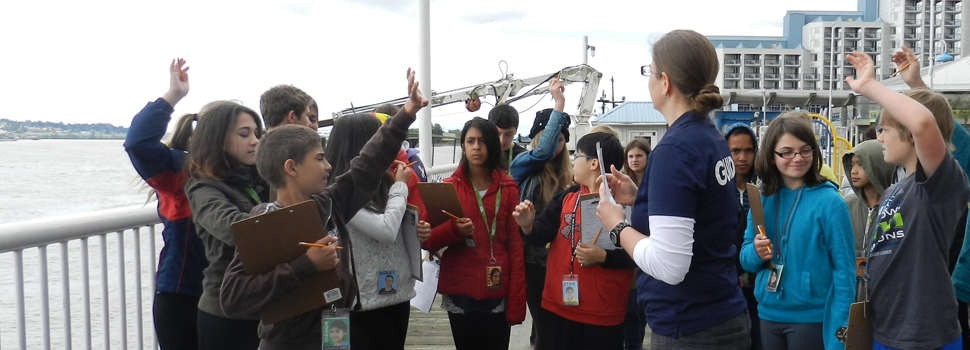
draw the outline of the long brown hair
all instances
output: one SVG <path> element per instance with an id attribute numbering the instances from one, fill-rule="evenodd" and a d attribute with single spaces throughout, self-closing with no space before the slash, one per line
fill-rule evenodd
<path id="1" fill-rule="evenodd" d="M 261 137 L 263 130 L 257 113 L 251 109 L 235 101 L 214 101 L 204 106 L 199 114 L 201 115 L 194 132 L 195 136 L 189 142 L 191 150 L 189 166 L 187 172 L 191 178 L 200 179 L 224 180 L 238 164 L 225 153 L 225 140 L 229 133 L 234 130 L 237 117 L 242 114 L 248 114 L 253 118 L 257 127 L 255 133 L 257 138 Z"/>
<path id="2" fill-rule="evenodd" d="M 540 197 L 543 203 L 549 203 L 555 194 L 555 193 L 571 184 L 572 180 L 572 169 L 565 144 L 562 151 L 548 162 L 544 164 L 542 172 L 538 175 L 541 182 Z M 538 132 L 532 139 L 531 145 L 533 150 L 537 148 L 541 137 L 545 130 Z"/>
<path id="3" fill-rule="evenodd" d="M 706 114 L 714 109 L 721 108 L 724 102 L 719 92 L 719 88 L 713 84 L 719 71 L 719 61 L 715 50 L 711 42 L 704 36 L 692 30 L 676 30 L 663 35 L 652 47 L 653 66 L 657 69 L 658 74 L 666 73 L 671 83 L 689 103 L 693 110 L 701 114 Z"/>
<path id="4" fill-rule="evenodd" d="M 648 160 L 651 150 L 651 146 L 645 139 L 641 138 L 635 138 L 627 144 L 624 150 L 624 157 L 625 159 L 623 173 L 636 181 L 638 186 L 640 178 L 637 178 L 637 176 L 632 169 L 629 168 L 629 152 L 635 149 L 639 149 L 643 151 Z"/>
<path id="5" fill-rule="evenodd" d="M 807 186 L 811 187 L 823 183 L 825 179 L 820 174 L 822 155 L 814 134 L 809 114 L 804 111 L 792 111 L 784 114 L 771 121 L 763 139 L 763 143 L 755 160 L 755 169 L 758 176 L 762 181 L 761 192 L 765 197 L 777 193 L 782 185 L 781 175 L 775 164 L 775 148 L 780 138 L 786 134 L 792 135 L 812 148 L 813 158 L 810 163 L 810 168 L 803 178 Z"/>

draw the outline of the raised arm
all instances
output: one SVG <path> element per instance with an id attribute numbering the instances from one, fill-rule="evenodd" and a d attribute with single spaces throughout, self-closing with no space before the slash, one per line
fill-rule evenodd
<path id="1" fill-rule="evenodd" d="M 892 60 L 897 65 L 897 73 L 910 88 L 913 89 L 927 88 L 920 74 L 920 65 L 915 56 L 909 48 L 902 46 L 900 51 L 893 53 Z"/>
<path id="2" fill-rule="evenodd" d="M 181 171 L 184 157 L 184 150 L 177 150 L 168 148 L 161 142 L 171 118 L 174 106 L 188 93 L 188 67 L 183 68 L 185 60 L 173 60 L 169 68 L 170 74 L 170 87 L 163 97 L 153 102 L 148 103 L 133 119 L 125 140 L 124 146 L 137 173 L 154 188 L 159 191 L 168 192 L 182 191 L 181 184 L 177 181 L 172 181 L 174 188 L 166 188 L 158 183 L 149 180 L 162 173 L 177 173 Z"/>
<path id="3" fill-rule="evenodd" d="M 556 106 L 551 115 L 544 129 L 538 145 L 536 149 L 529 151 L 515 158 L 510 166 L 510 175 L 520 188 L 526 179 L 542 169 L 544 165 L 550 161 L 553 157 L 557 148 L 560 131 L 567 122 L 567 119 L 563 113 L 564 103 L 564 98 L 563 94 L 564 88 L 561 82 L 557 79 L 552 79 L 549 84 L 549 90 L 556 102 Z"/>
<path id="4" fill-rule="evenodd" d="M 367 142 L 362 149 L 359 156 L 350 161 L 350 170 L 338 177 L 333 185 L 328 187 L 325 191 L 332 198 L 335 210 L 339 210 L 345 217 L 351 216 L 363 207 L 373 196 L 377 189 L 380 178 L 396 157 L 407 134 L 408 128 L 416 118 L 416 114 L 422 107 L 427 106 L 429 102 L 420 95 L 414 72 L 408 69 L 408 86 L 409 98 L 402 109 L 398 113 L 379 128 L 376 135 Z"/>
<path id="5" fill-rule="evenodd" d="M 892 91 L 875 81 L 873 63 L 868 55 L 856 51 L 846 57 L 853 65 L 857 72 L 858 80 L 847 76 L 846 81 L 854 91 L 872 100 L 883 107 L 885 111 L 891 113 L 894 119 L 911 132 L 916 149 L 917 156 L 927 178 L 931 177 L 942 161 L 947 151 L 946 145 L 939 128 L 933 115 L 925 106 L 912 99 Z M 906 164 L 907 172 L 915 171 L 915 164 Z"/>

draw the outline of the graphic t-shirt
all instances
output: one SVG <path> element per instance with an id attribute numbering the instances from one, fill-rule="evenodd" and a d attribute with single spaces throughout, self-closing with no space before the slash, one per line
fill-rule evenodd
<path id="1" fill-rule="evenodd" d="M 871 253 L 868 263 L 870 282 L 871 321 L 874 329 L 873 337 L 876 342 L 892 348 L 907 349 L 939 348 L 951 342 L 962 334 L 957 318 L 957 303 L 948 270 L 948 251 L 954 239 L 955 228 L 970 195 L 967 178 L 951 154 L 947 154 L 933 176 L 927 179 L 919 162 L 914 174 L 904 179 L 884 192 L 882 204 L 873 231 L 869 234 Z"/>

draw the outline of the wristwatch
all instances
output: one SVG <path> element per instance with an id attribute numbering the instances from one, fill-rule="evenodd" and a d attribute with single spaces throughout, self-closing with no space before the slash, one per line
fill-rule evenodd
<path id="1" fill-rule="evenodd" d="M 620 232 L 624 229 L 631 226 L 631 224 L 625 221 L 618 223 L 609 233 L 609 236 L 613 244 L 617 247 L 621 247 L 619 236 Z"/>

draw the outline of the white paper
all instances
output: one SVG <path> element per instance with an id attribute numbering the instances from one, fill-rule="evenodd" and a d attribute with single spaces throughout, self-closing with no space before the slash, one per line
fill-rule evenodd
<path id="1" fill-rule="evenodd" d="M 598 231 L 602 230 L 596 240 L 595 244 L 605 250 L 619 249 L 612 242 L 609 237 L 609 231 L 613 229 L 604 227 L 596 215 L 598 205 L 600 200 L 598 195 L 594 194 L 580 196 L 580 211 L 581 235 L 580 242 L 586 244 L 590 244 L 596 236 Z M 632 211 L 632 207 L 628 206 L 622 206 L 627 219 L 631 216 Z"/>
<path id="2" fill-rule="evenodd" d="M 606 165 L 603 160 L 603 155 L 601 143 L 597 141 L 596 146 L 597 157 L 601 174 L 602 183 L 601 185 L 605 187 L 605 190 L 607 197 L 612 204 L 616 204 L 615 200 L 612 195 L 607 178 L 606 173 Z"/>
<path id="3" fill-rule="evenodd" d="M 437 287 L 440 267 L 436 261 L 424 261 L 422 265 L 424 277 L 424 281 L 415 281 L 415 288 L 416 296 L 410 300 L 410 305 L 425 313 L 429 313 L 434 303 L 437 292 Z"/>
<path id="4" fill-rule="evenodd" d="M 408 253 L 410 265 L 410 271 L 413 277 L 418 280 L 423 280 L 422 271 L 422 251 L 416 235 L 416 225 L 418 221 L 418 213 L 416 209 L 409 206 L 404 214 L 401 229 L 407 253 Z"/>

